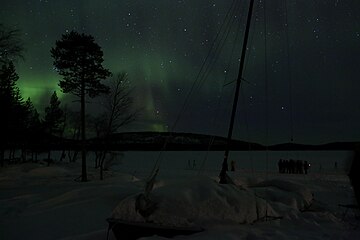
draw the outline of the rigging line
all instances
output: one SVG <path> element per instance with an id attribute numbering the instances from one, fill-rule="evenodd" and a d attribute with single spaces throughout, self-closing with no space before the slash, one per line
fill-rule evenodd
<path id="1" fill-rule="evenodd" d="M 201 81 L 201 80 L 208 70 L 210 65 L 209 60 L 211 63 L 211 58 L 213 58 L 212 53 L 215 55 L 222 41 L 224 34 L 225 31 L 226 33 L 228 28 L 231 20 L 237 7 L 238 3 L 238 2 L 235 0 L 232 2 L 236 4 L 234 6 L 233 4 L 227 13 L 225 18 L 219 30 L 207 55 L 202 67 L 199 72 L 196 78 L 196 81 Z"/>
<path id="2" fill-rule="evenodd" d="M 227 69 L 231 69 L 234 63 L 231 63 L 232 58 L 235 51 L 234 51 L 237 45 L 237 40 L 240 32 L 241 26 L 241 20 L 243 16 L 241 16 L 239 20 L 239 23 L 237 28 L 236 29 L 236 35 L 234 43 L 232 48 L 230 57 L 228 61 L 227 68 Z M 213 126 L 217 121 L 218 123 L 219 113 L 220 103 L 222 99 L 222 93 L 225 86 L 224 84 L 227 80 L 228 75 L 226 74 L 224 79 L 223 82 L 220 94 L 221 97 L 218 100 L 217 106 L 215 111 L 216 115 L 213 121 Z M 217 55 L 219 56 L 223 48 L 224 47 L 230 32 L 234 23 L 234 22 L 238 19 L 234 18 L 230 25 L 228 29 L 224 40 L 221 46 Z M 208 156 L 209 151 L 215 139 L 214 135 L 210 140 L 208 146 L 207 152 L 203 161 L 202 167 L 204 166 Z M 204 83 L 211 71 L 211 70 L 207 72 L 207 73 L 202 80 L 202 81 L 200 88 Z M 217 56 L 212 63 L 212 65 L 213 65 L 217 62 L 218 58 Z M 240 10 L 240 6 L 239 4 L 239 8 Z"/>
<path id="3" fill-rule="evenodd" d="M 268 85 L 268 74 L 267 55 L 268 57 L 267 48 L 267 26 L 266 22 L 267 18 L 266 9 L 266 1 L 263 1 L 263 5 L 264 35 L 264 60 L 265 80 L 265 94 L 266 108 L 265 112 L 266 130 L 265 138 L 266 150 L 266 175 L 265 177 L 267 181 L 268 179 L 269 164 L 268 147 L 269 125 L 269 106 Z M 265 218 L 267 221 L 268 204 L 266 199 L 266 211 Z"/>
<path id="4" fill-rule="evenodd" d="M 218 57 L 222 51 L 223 48 L 226 43 L 228 37 L 233 27 L 236 20 L 241 19 L 243 16 L 239 14 L 241 16 L 238 18 L 237 19 L 236 15 L 239 11 L 241 8 L 241 2 L 240 4 L 236 4 L 228 22 L 227 23 L 225 27 L 224 33 L 219 41 L 219 43 L 216 48 L 212 57 L 210 64 L 208 65 L 206 70 L 210 70 L 209 71 L 205 71 L 204 76 L 205 79 L 206 77 L 211 70 L 213 69 L 212 67 L 218 59 Z"/>
<path id="5" fill-rule="evenodd" d="M 269 105 L 268 86 L 268 67 L 267 60 L 268 56 L 267 49 L 267 26 L 266 22 L 267 18 L 266 9 L 266 1 L 264 1 L 263 4 L 263 11 L 264 31 L 264 64 L 265 84 L 265 103 L 266 101 L 265 108 L 266 108 L 265 113 L 266 129 L 265 134 L 265 143 L 267 147 L 268 145 L 269 125 L 268 119 L 269 117 Z M 266 170 L 268 170 L 268 162 L 266 162 Z M 268 154 L 266 154 L 266 161 L 268 161 Z M 266 152 L 268 152 L 268 146 Z"/>
<path id="6" fill-rule="evenodd" d="M 293 142 L 294 136 L 294 130 L 293 111 L 293 94 L 292 96 L 293 89 L 292 76 L 291 72 L 291 68 L 290 51 L 289 36 L 288 17 L 288 11 L 287 0 L 284 0 L 285 16 L 285 29 L 286 39 L 287 63 L 287 75 L 289 83 L 289 104 L 290 130 L 290 141 Z"/>
<path id="7" fill-rule="evenodd" d="M 225 87 L 232 84 L 238 80 L 236 79 L 234 80 L 229 82 L 223 85 Z M 251 82 L 243 78 L 241 78 L 241 81 L 245 81 L 244 82 L 249 84 L 252 85 L 253 85 Z"/>
<path id="8" fill-rule="evenodd" d="M 252 176 L 254 176 L 253 156 L 252 151 L 250 139 L 249 123 L 248 120 L 248 107 L 247 109 L 246 105 L 247 107 L 245 94 L 242 87 L 240 90 L 241 92 L 242 100 L 244 108 L 244 114 L 246 130 L 246 134 L 248 143 L 248 149 L 250 157 L 251 167 Z"/>
<path id="9" fill-rule="evenodd" d="M 257 4 L 255 8 L 255 20 L 253 23 L 253 30 L 250 34 L 251 36 L 249 41 L 249 45 L 248 50 L 249 48 L 249 54 L 247 54 L 247 55 L 244 66 L 244 72 L 246 72 L 246 69 L 249 63 L 250 58 L 249 58 L 251 51 L 251 46 L 253 45 L 255 33 L 256 33 L 256 19 L 258 19 L 258 9 L 260 5 L 260 2 L 257 2 Z M 252 81 L 247 80 L 243 77 L 242 76 L 241 81 L 243 81 L 251 85 L 255 86 L 257 85 L 251 82 Z M 236 79 L 232 81 L 225 84 L 224 86 L 230 85 L 231 84 L 237 81 Z"/>
<path id="10" fill-rule="evenodd" d="M 253 30 L 250 37 L 249 46 L 249 55 L 248 53 L 246 60 L 245 58 L 244 72 L 245 72 L 249 63 L 250 59 L 251 52 L 251 48 L 253 44 L 255 36 L 257 24 L 256 25 L 257 21 L 256 20 L 257 20 L 259 16 L 258 17 L 258 12 L 260 7 L 260 3 L 261 1 L 262 0 L 258 1 L 256 6 L 255 8 L 255 22 L 254 20 L 253 23 Z"/>
<path id="11" fill-rule="evenodd" d="M 225 17 L 224 21 L 221 26 L 217 34 L 209 51 L 201 67 L 199 72 L 196 77 L 196 78 L 193 83 L 190 90 L 187 95 L 185 100 L 177 117 L 171 129 L 172 132 L 175 128 L 181 116 L 185 110 L 188 104 L 192 93 L 196 87 L 196 85 L 198 82 L 200 78 L 202 72 L 207 63 L 213 49 L 215 45 L 217 40 L 221 34 L 221 32 L 227 20 L 226 20 L 231 12 L 234 6 L 233 3 L 237 2 L 235 1 L 237 0 L 233 0 L 232 4 Z"/>
<path id="12" fill-rule="evenodd" d="M 207 71 L 203 78 L 200 81 L 199 88 L 197 89 L 201 89 L 201 88 L 213 69 L 214 65 L 215 65 L 219 58 L 219 56 L 222 51 L 223 47 L 224 47 L 231 30 L 231 28 L 229 28 L 228 32 L 226 34 L 225 38 L 223 42 L 220 46 L 218 51 L 217 56 L 214 57 L 214 59 L 209 66 L 209 71 Z"/>
<path id="13" fill-rule="evenodd" d="M 216 127 L 215 128 L 219 127 L 219 122 L 218 120 L 220 116 L 219 112 L 220 110 L 220 106 L 223 96 L 223 91 L 226 85 L 223 84 L 227 81 L 228 74 L 226 74 L 224 80 L 223 78 L 223 83 L 219 93 L 219 96 L 215 111 L 216 115 L 213 119 L 213 123 L 211 124 Z M 241 24 L 241 17 L 239 23 L 239 24 L 236 30 L 236 32 L 234 42 L 232 47 L 230 56 L 228 60 L 227 67 L 228 70 L 229 68 L 229 73 L 232 68 L 234 64 L 233 60 L 236 46 L 237 46 L 237 42 L 240 34 Z M 212 136 L 209 142 L 209 143 L 206 154 L 200 166 L 198 174 L 200 174 L 204 167 L 207 160 L 210 149 L 213 144 L 215 140 L 215 136 Z"/>
<path id="14" fill-rule="evenodd" d="M 227 12 L 223 22 L 222 23 L 219 30 L 216 35 L 211 47 L 209 50 L 207 55 L 201 66 L 201 67 L 195 79 L 192 84 L 191 88 L 187 94 L 185 99 L 179 112 L 171 128 L 170 127 L 170 132 L 169 136 L 165 139 L 165 141 L 153 168 L 150 175 L 149 179 L 151 179 L 154 174 L 156 173 L 156 169 L 158 169 L 161 162 L 163 152 L 166 148 L 173 131 L 177 125 L 179 121 L 181 116 L 185 110 L 187 106 L 190 99 L 190 97 L 195 88 L 195 87 L 200 75 L 204 68 L 210 56 L 211 52 L 215 45 L 217 40 L 218 39 L 225 24 L 229 15 L 234 7 L 234 3 L 236 3 L 236 0 L 233 0 L 229 9 Z"/>
<path id="15" fill-rule="evenodd" d="M 234 23 L 237 19 L 234 14 L 240 10 L 240 4 L 236 4 L 233 13 L 230 17 L 230 20 L 228 21 L 224 31 L 224 33 L 221 37 L 217 46 L 215 50 L 214 55 L 207 66 L 205 71 L 200 79 L 199 84 L 197 89 L 200 90 L 206 80 L 213 69 L 213 67 L 216 63 L 219 58 L 220 53 L 221 53 L 224 46 L 230 33 Z M 241 19 L 242 15 L 240 18 Z"/>

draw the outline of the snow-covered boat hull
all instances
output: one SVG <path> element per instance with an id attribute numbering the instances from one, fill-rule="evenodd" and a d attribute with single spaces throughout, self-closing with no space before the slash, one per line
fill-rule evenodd
<path id="1" fill-rule="evenodd" d="M 182 227 L 164 226 L 157 224 L 153 223 L 127 222 L 112 218 L 108 218 L 109 227 L 113 232 L 117 240 L 134 240 L 143 237 L 147 237 L 151 236 L 156 235 L 170 238 L 179 235 L 189 235 L 201 232 L 205 229 L 198 227 Z"/>

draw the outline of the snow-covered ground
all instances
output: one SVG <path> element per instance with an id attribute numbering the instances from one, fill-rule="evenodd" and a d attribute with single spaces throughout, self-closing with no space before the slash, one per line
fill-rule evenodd
<path id="1" fill-rule="evenodd" d="M 230 174 L 237 186 L 224 186 L 216 183 L 221 153 L 213 153 L 204 163 L 200 153 L 185 153 L 172 152 L 164 154 L 159 174 L 152 195 L 153 199 L 161 202 L 159 209 L 152 218 L 167 224 L 200 224 L 206 231 L 188 236 L 178 236 L 173 239 L 324 239 L 360 239 L 360 223 L 354 218 L 357 213 L 349 211 L 344 218 L 345 209 L 337 204 L 354 204 L 354 199 L 352 189 L 347 176 L 340 166 L 345 166 L 346 153 L 331 154 L 333 158 L 329 159 L 318 154 L 301 153 L 300 159 L 310 160 L 315 167 L 308 175 L 280 174 L 276 172 L 276 161 L 280 153 L 266 162 L 258 152 L 246 159 L 243 166 L 239 156 L 233 155 L 237 163 L 237 171 Z M 144 190 L 144 181 L 154 164 L 156 153 L 144 152 L 133 152 L 118 155 L 114 165 L 105 174 L 105 181 L 98 180 L 98 171 L 94 169 L 91 157 L 88 163 L 89 177 L 90 181 L 85 183 L 75 181 L 79 176 L 81 167 L 79 163 L 56 163 L 50 166 L 39 163 L 30 163 L 8 166 L 0 170 L 0 239 L 8 240 L 17 239 L 58 239 L 95 240 L 106 239 L 107 225 L 106 218 L 110 217 L 119 203 L 131 202 L 132 197 Z M 269 216 L 282 218 L 264 220 L 264 206 Z M 339 169 L 333 169 L 334 161 L 338 161 Z M 164 239 L 157 236 L 142 239 Z M 111 232 L 108 239 L 115 239 Z M 311 208 L 307 208 L 311 198 Z"/>

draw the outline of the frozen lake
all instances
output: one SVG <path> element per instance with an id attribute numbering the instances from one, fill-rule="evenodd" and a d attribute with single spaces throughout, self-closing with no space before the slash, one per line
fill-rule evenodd
<path id="1" fill-rule="evenodd" d="M 261 151 L 235 151 L 230 153 L 229 158 L 229 162 L 235 160 L 237 170 L 249 172 L 278 172 L 278 159 L 290 159 L 306 161 L 311 164 L 310 173 L 331 173 L 347 171 L 349 165 L 352 158 L 352 152 L 348 151 Z M 161 152 L 137 151 L 134 152 L 130 151 L 119 154 L 116 158 L 119 164 L 116 164 L 116 169 L 128 172 L 136 172 L 150 170 L 154 166 L 156 161 L 160 158 L 161 164 L 161 169 L 168 171 L 199 170 L 202 171 L 219 171 L 223 160 L 224 151 L 213 151 L 209 152 L 203 151 L 173 151 Z M 337 167 L 334 166 L 337 162 Z"/>
<path id="2" fill-rule="evenodd" d="M 166 151 L 162 152 L 158 151 L 117 151 L 108 156 L 108 158 L 113 158 L 112 165 L 112 169 L 116 169 L 131 173 L 138 171 L 150 171 L 160 158 L 161 168 L 167 171 L 198 170 L 205 171 L 216 171 L 220 170 L 223 159 L 224 151 Z M 235 161 L 237 171 L 238 170 L 249 172 L 278 172 L 278 161 L 281 159 L 290 159 L 306 161 L 311 164 L 310 173 L 331 173 L 348 171 L 353 155 L 353 151 L 231 151 L 229 157 L 229 161 Z M 87 157 L 88 167 L 92 167 L 96 155 L 92 152 L 89 152 Z M 61 151 L 53 151 L 50 157 L 56 161 L 60 158 Z M 47 158 L 47 153 L 38 154 L 38 161 Z M 80 161 L 81 156 L 79 152 L 77 161 Z M 20 157 L 20 152 L 17 152 L 15 156 Z M 68 161 L 67 156 L 64 161 Z"/>

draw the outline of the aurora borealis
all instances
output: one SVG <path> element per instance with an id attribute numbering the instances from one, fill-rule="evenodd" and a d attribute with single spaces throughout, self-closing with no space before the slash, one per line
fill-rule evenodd
<path id="1" fill-rule="evenodd" d="M 157 0 L 153 1 L 143 0 L 75 0 L 36 0 L 32 1 L 12 0 L 2 4 L 0 11 L 0 22 L 7 26 L 17 28 L 21 31 L 26 50 L 24 61 L 17 61 L 16 66 L 20 79 L 18 83 L 24 98 L 30 97 L 41 113 L 49 100 L 51 93 L 56 89 L 63 102 L 74 108 L 78 105 L 72 102 L 67 95 L 61 94 L 58 84 L 60 77 L 53 69 L 50 50 L 63 33 L 73 30 L 93 35 L 104 52 L 105 66 L 113 72 L 126 71 L 133 87 L 136 105 L 144 110 L 137 122 L 122 131 L 154 130 L 167 131 L 174 122 L 188 92 L 202 65 L 233 0 L 199 0 L 193 1 Z M 333 141 L 359 141 L 360 103 L 360 84 L 359 77 L 360 55 L 360 2 L 349 0 L 331 0 L 327 1 L 313 0 L 264 0 L 256 2 L 245 74 L 245 78 L 250 84 L 243 82 L 234 137 L 251 141 L 276 143 L 289 141 L 292 120 L 294 141 L 306 143 L 321 143 Z M 228 41 L 201 88 L 197 88 L 190 100 L 189 106 L 183 114 L 175 130 L 225 136 L 230 112 L 230 101 L 233 90 L 232 83 L 222 88 L 225 77 L 228 83 L 236 78 L 241 41 L 232 49 L 239 23 L 241 39 L 248 0 L 239 0 L 240 10 L 235 16 L 235 23 L 229 34 Z M 266 1 L 267 45 L 267 85 L 264 72 L 264 1 Z M 94 104 L 88 108 L 90 113 L 96 114 L 97 108 Z M 265 140 L 265 128 L 268 123 L 269 139 Z M 228 60 L 234 51 L 232 62 Z M 218 98 L 222 101 L 217 109 Z M 291 106 L 293 117 L 289 113 Z"/>

